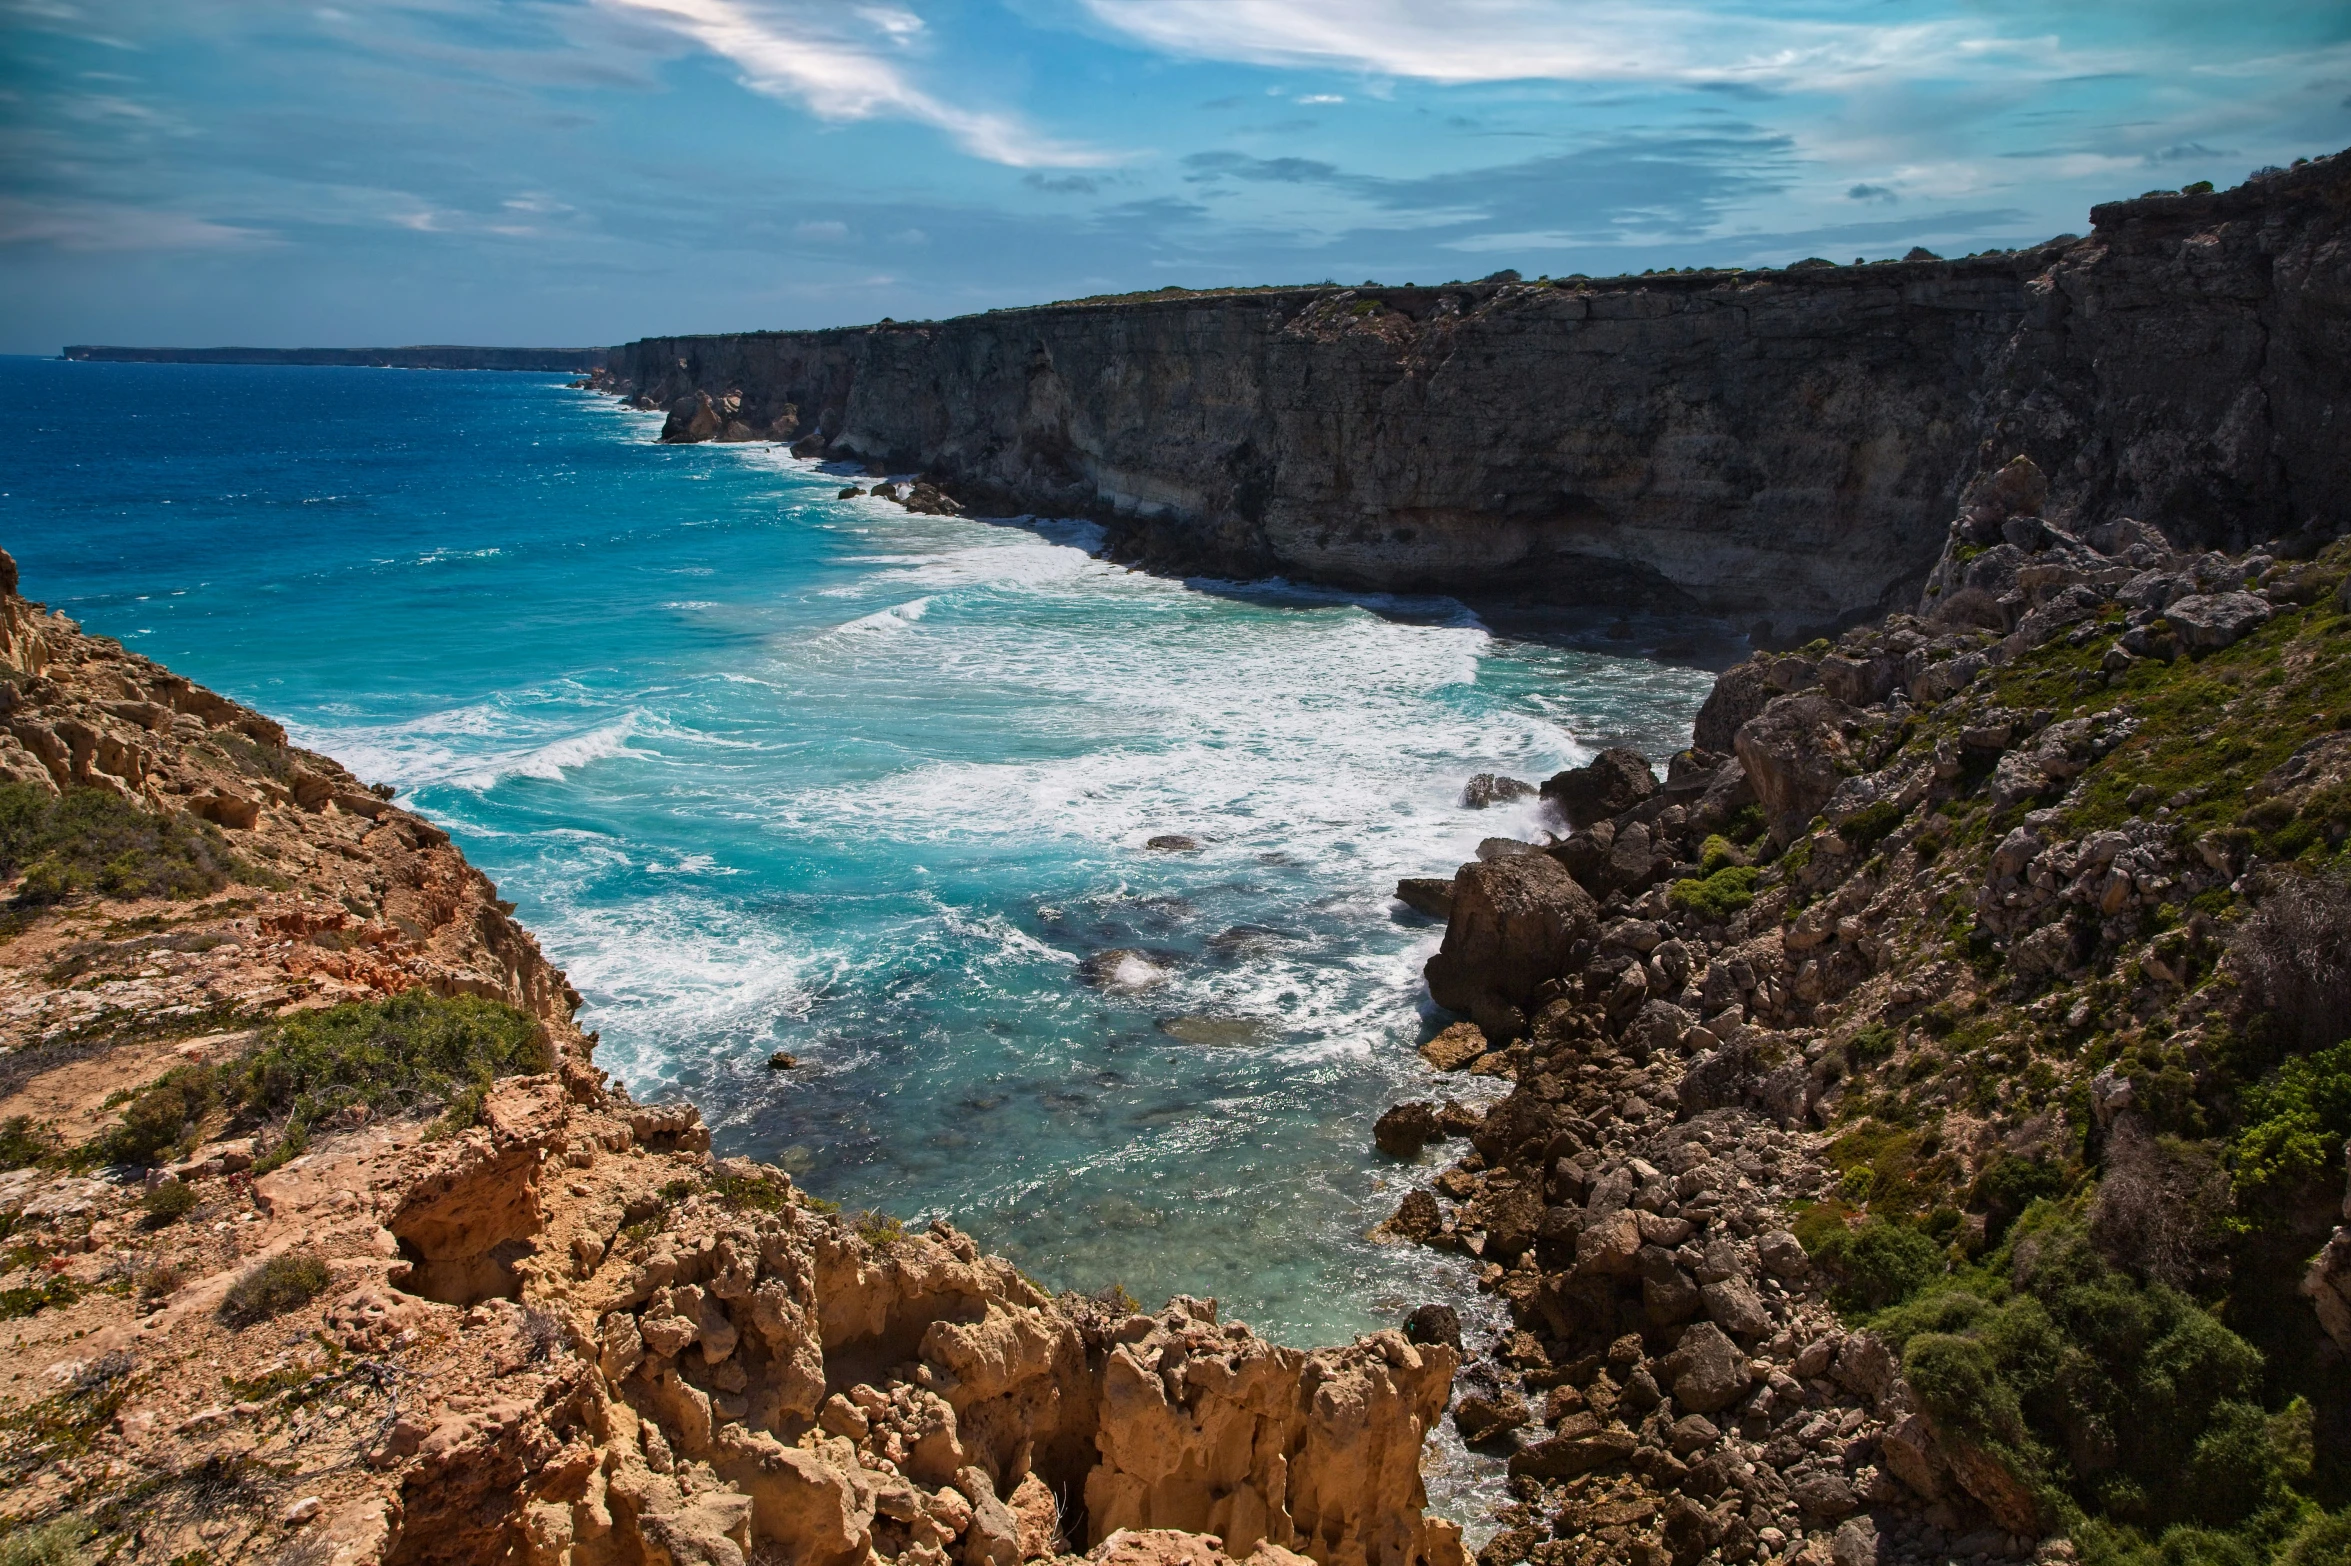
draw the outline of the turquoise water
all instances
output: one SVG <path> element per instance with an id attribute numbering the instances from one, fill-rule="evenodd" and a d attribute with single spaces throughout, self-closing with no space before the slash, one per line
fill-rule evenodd
<path id="1" fill-rule="evenodd" d="M 1390 900 L 1398 876 L 1449 871 L 1485 836 L 1531 828 L 1530 813 L 1459 808 L 1463 780 L 1484 769 L 1538 777 L 1620 737 L 1659 757 L 1684 742 L 1708 674 L 1627 655 L 1662 627 L 1570 645 L 1498 640 L 1460 605 L 1150 578 L 1090 558 L 1091 528 L 914 517 L 883 501 L 834 499 L 842 480 L 769 447 L 660 447 L 658 420 L 538 376 L 71 364 L 0 359 L 0 535 L 34 596 L 268 713 L 452 831 L 583 991 L 603 1062 L 641 1096 L 692 1095 L 723 1149 L 784 1160 L 817 1193 L 913 1218 L 945 1214 L 1052 1286 L 1205 1294 L 1287 1342 L 1343 1338 L 1459 1284 L 1430 1253 L 1363 1242 L 1401 1192 L 1368 1140 L 1378 1110 L 1428 1084 L 1412 1047 L 1427 1029 L 1419 970 L 1441 933 Z M 1147 851 L 1159 833 L 1197 839 L 1196 854 Z"/>

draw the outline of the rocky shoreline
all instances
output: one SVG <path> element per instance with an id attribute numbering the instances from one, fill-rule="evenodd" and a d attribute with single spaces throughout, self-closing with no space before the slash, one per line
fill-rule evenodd
<path id="1" fill-rule="evenodd" d="M 1450 878 L 1404 883 L 1398 896 L 1449 921 L 1427 979 L 1439 1003 L 1466 1017 L 1423 1048 L 1435 1069 L 1512 1077 L 1510 1096 L 1482 1114 L 1447 1099 L 1391 1108 L 1375 1136 L 1399 1160 L 1466 1141 L 1470 1150 L 1402 1201 L 1386 1234 L 1475 1256 L 1517 1329 L 1470 1352 L 1453 1416 L 1467 1441 L 1508 1457 L 1512 1499 L 1483 1562 L 1954 1562 L 2139 1558 L 2132 1538 L 2201 1528 L 2208 1559 L 2334 1560 L 2351 1523 L 2299 1522 L 2344 1487 L 2351 1326 L 2343 1135 L 2313 1114 L 2307 1168 L 2260 1189 L 2246 1122 L 2300 1049 L 2351 1033 L 2342 852 L 2350 826 L 2350 547 L 2284 540 L 2249 555 L 2186 552 L 2127 518 L 2072 533 L 2043 517 L 2048 482 L 2023 458 L 1974 483 L 1917 612 L 1726 672 L 1661 784 L 1643 757 L 1614 750 L 1541 786 L 1571 830 L 1540 845 L 1492 839 Z M 2148 1496 L 2172 1466 L 2217 1474 L 2215 1419 L 2269 1420 L 2274 1448 L 2248 1441 L 2230 1495 Z M 2115 1348 L 2062 1316 L 2085 1279 L 2104 1310 L 2179 1323 Z M 2170 1352 L 2214 1380 L 2199 1402 L 2130 1379 Z M 1974 1325 L 2022 1298 L 2046 1343 L 2019 1351 Z M 2079 1360 L 2043 1404 L 2013 1352 Z"/>
<path id="2" fill-rule="evenodd" d="M 1389 1331 L 1312 1353 L 1271 1345 L 1191 1298 L 1149 1314 L 1121 1295 L 1051 1297 L 944 1222 L 910 1233 L 882 1214 L 840 1215 L 771 1166 L 714 1157 L 691 1104 L 641 1105 L 594 1067 L 572 989 L 440 829 L 389 803 L 330 760 L 288 745 L 278 726 L 16 595 L 13 566 L 0 573 L 0 846 L 15 887 L 0 953 L 0 1544 L 29 1560 L 606 1563 L 732 1566 L 754 1561 L 995 1566 L 1074 1555 L 1128 1563 L 1456 1566 L 1461 1530 L 1424 1514 L 1419 1455 L 1447 1400 L 1455 1352 Z"/>

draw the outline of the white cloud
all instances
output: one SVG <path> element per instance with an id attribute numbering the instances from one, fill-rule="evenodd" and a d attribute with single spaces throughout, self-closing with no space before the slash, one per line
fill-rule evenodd
<path id="1" fill-rule="evenodd" d="M 805 240 L 829 242 L 838 242 L 849 238 L 849 229 L 845 223 L 835 220 L 812 220 L 798 223 L 793 230 L 795 237 Z"/>
<path id="2" fill-rule="evenodd" d="M 1299 97 L 1296 102 L 1303 105 L 1323 105 L 1340 104 L 1346 101 L 1344 96 L 1335 94 L 1312 94 Z"/>
<path id="3" fill-rule="evenodd" d="M 1779 18 L 1695 5 L 1570 4 L 1565 0 L 1458 0 L 1439 8 L 1419 0 L 1083 0 L 1094 17 L 1168 53 L 1276 66 L 1335 67 L 1447 83 L 1525 80 L 1741 82 L 1820 86 L 1892 70 L 1949 69 L 1956 57 L 1990 67 L 1992 55 L 2006 59 L 2023 46 L 1953 22 L 1900 25 L 1862 25 Z"/>
<path id="4" fill-rule="evenodd" d="M 943 129 L 972 155 L 1014 167 L 1096 166 L 1113 160 L 1110 155 L 1043 136 L 1012 117 L 949 103 L 918 86 L 898 63 L 875 54 L 869 41 L 838 36 L 839 12 L 831 8 L 781 9 L 744 0 L 604 0 L 605 4 L 656 20 L 738 65 L 748 86 L 762 93 L 796 102 L 821 118 L 840 121 L 895 117 Z M 923 31 L 920 18 L 891 7 L 864 7 L 853 13 L 889 45 L 903 46 Z"/>

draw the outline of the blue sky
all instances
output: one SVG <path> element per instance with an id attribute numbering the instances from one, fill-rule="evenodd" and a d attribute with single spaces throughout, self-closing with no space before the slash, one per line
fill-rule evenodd
<path id="1" fill-rule="evenodd" d="M 1438 282 L 1513 267 L 1532 275 L 1986 249 L 2084 229 L 2093 203 L 2351 145 L 2351 5 L 1953 0 L 1455 0 L 686 0 L 0 0 L 0 351 L 49 353 L 68 340 L 150 344 L 606 343 L 651 333 L 920 318 L 1101 291 L 1327 279 Z"/>

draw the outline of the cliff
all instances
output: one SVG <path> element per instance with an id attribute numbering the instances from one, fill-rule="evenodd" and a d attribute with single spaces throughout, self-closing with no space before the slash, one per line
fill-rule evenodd
<path id="1" fill-rule="evenodd" d="M 2351 473 L 2333 419 L 2351 359 L 2351 160 L 2336 156 L 2224 192 L 2102 205 L 2090 236 L 1973 258 L 1525 283 L 1511 276 L 1452 286 L 1182 291 L 852 329 L 646 339 L 614 349 L 599 384 L 672 414 L 670 439 L 793 439 L 798 449 L 927 475 L 975 506 L 1106 520 L 1118 556 L 1166 571 L 1242 576 L 1278 573 L 1362 589 L 1704 609 L 1779 638 L 1898 607 L 1918 591 L 1963 488 L 1989 451 L 2029 450 L 2057 484 L 2052 516 L 2122 508 L 2191 542 L 2237 543 L 2351 521 Z"/>
<path id="2" fill-rule="evenodd" d="M 532 1566 L 1014 1565 L 1087 1551 L 1125 1566 L 1460 1566 L 1459 1528 L 1424 1516 L 1419 1453 L 1448 1396 L 1454 1351 L 1389 1331 L 1311 1354 L 1266 1343 L 1192 1298 L 1146 1314 L 1121 1295 L 1052 1297 L 943 1222 L 915 1234 L 877 1212 L 845 1217 L 756 1162 L 717 1158 L 691 1104 L 641 1105 L 604 1079 L 572 1017 L 579 998 L 445 834 L 286 738 L 277 725 L 23 599 L 0 554 L 0 1086 L 0 1549 L 9 1561 L 528 1563 Z"/>
<path id="3" fill-rule="evenodd" d="M 511 348 L 444 345 L 391 348 L 146 348 L 94 345 L 68 345 L 60 351 L 64 359 L 83 362 L 356 367 L 486 370 L 577 373 L 595 370 L 605 363 L 607 350 L 600 348 Z"/>

